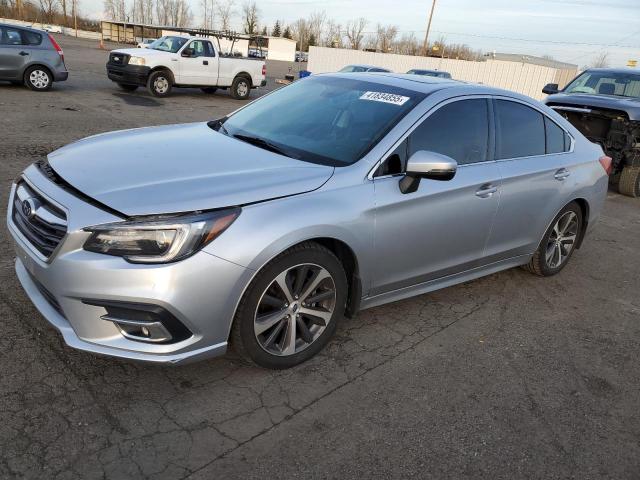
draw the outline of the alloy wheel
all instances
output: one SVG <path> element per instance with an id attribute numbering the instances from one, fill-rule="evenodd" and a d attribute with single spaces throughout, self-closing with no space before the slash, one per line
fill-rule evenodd
<path id="1" fill-rule="evenodd" d="M 243 81 L 244 82 L 239 82 L 237 86 L 237 94 L 242 97 L 246 96 L 248 93 L 249 88 L 247 83 Z"/>
<path id="2" fill-rule="evenodd" d="M 558 219 L 548 239 L 545 259 L 548 267 L 554 269 L 560 267 L 567 260 L 575 246 L 579 227 L 579 222 L 576 213 L 572 211 L 568 211 Z"/>
<path id="3" fill-rule="evenodd" d="M 280 273 L 270 284 L 260 297 L 254 317 L 254 332 L 259 345 L 268 353 L 279 356 L 289 356 L 300 352 L 317 340 L 322 334 L 331 320 L 336 304 L 336 290 L 335 283 L 330 273 L 321 266 L 307 263 L 294 266 Z"/>
<path id="4" fill-rule="evenodd" d="M 46 88 L 49 84 L 49 76 L 45 71 L 36 69 L 31 72 L 29 76 L 29 81 L 35 88 L 40 89 Z"/>

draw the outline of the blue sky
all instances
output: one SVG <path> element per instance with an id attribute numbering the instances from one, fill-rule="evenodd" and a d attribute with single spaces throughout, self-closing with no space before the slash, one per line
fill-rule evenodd
<path id="1" fill-rule="evenodd" d="M 448 42 L 467 44 L 473 48 L 489 51 L 543 55 L 548 54 L 559 60 L 585 65 L 602 51 L 608 51 L 611 66 L 622 66 L 630 59 L 640 60 L 640 0 L 437 0 L 432 29 L 432 40 L 443 34 Z M 261 11 L 261 19 L 270 26 L 278 19 L 290 22 L 316 11 L 326 11 L 328 16 L 343 24 L 350 19 L 363 16 L 370 21 L 368 30 L 373 30 L 378 23 L 398 25 L 400 32 L 415 32 L 416 36 L 423 38 L 431 0 L 289 0 L 255 0 Z M 102 0 L 81 0 L 84 10 L 95 18 L 100 15 Z M 190 0 L 195 15 L 199 14 L 199 0 Z M 239 12 L 236 21 L 239 27 Z"/>

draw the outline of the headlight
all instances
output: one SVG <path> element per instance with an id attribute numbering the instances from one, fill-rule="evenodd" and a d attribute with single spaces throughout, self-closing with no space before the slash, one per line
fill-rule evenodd
<path id="1" fill-rule="evenodd" d="M 141 57 L 139 57 L 131 56 L 128 63 L 129 65 L 133 65 L 144 66 L 145 64 L 145 59 Z"/>
<path id="2" fill-rule="evenodd" d="M 241 212 L 240 207 L 223 210 L 190 215 L 165 216 L 133 221 L 107 224 L 90 227 L 83 229 L 92 233 L 83 246 L 87 251 L 123 257 L 128 261 L 134 263 L 167 263 L 183 259 L 195 253 L 216 238 L 234 222 Z"/>

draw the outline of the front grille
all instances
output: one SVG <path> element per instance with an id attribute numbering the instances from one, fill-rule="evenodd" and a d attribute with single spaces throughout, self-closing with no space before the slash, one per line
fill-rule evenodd
<path id="1" fill-rule="evenodd" d="M 17 184 L 12 206 L 12 219 L 19 232 L 47 259 L 59 245 L 67 230 L 67 221 L 66 214 L 59 208 L 51 203 L 23 180 L 20 180 Z"/>
<path id="2" fill-rule="evenodd" d="M 130 55 L 118 53 L 111 53 L 109 57 L 109 63 L 113 65 L 118 65 L 122 66 L 127 65 L 130 57 Z"/>

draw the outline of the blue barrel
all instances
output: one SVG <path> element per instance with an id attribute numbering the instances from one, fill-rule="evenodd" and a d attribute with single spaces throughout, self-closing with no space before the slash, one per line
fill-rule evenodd
<path id="1" fill-rule="evenodd" d="M 300 71 L 299 72 L 299 79 L 307 77 L 311 75 L 311 72 L 306 70 L 302 70 Z"/>

